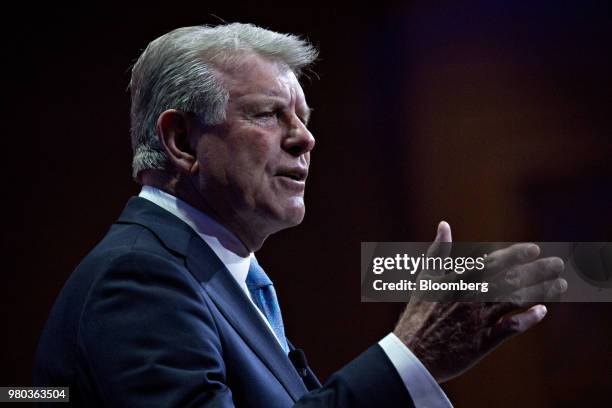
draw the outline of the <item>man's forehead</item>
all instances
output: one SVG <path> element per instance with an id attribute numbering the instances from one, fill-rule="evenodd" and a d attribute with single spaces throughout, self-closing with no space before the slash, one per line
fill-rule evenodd
<path id="1" fill-rule="evenodd" d="M 240 62 L 226 69 L 222 70 L 223 77 L 231 97 L 239 97 L 247 95 L 256 95 L 281 98 L 285 98 L 294 93 L 296 98 L 304 98 L 304 93 L 293 71 L 285 64 L 279 61 L 267 59 L 256 54 L 253 54 L 243 57 Z"/>

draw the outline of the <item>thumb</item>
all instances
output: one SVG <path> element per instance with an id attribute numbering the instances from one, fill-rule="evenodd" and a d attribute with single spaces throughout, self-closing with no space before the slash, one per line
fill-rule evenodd
<path id="1" fill-rule="evenodd" d="M 427 251 L 427 257 L 446 257 L 450 255 L 451 249 L 452 237 L 451 228 L 449 224 L 445 221 L 441 221 L 438 225 L 437 229 L 437 233 L 434 241 Z"/>

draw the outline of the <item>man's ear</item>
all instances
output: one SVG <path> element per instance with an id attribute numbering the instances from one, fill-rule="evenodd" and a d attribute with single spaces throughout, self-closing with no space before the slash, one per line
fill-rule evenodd
<path id="1" fill-rule="evenodd" d="M 178 110 L 171 109 L 163 112 L 159 115 L 157 123 L 157 129 L 159 140 L 169 159 L 179 172 L 193 174 L 197 172 L 199 166 L 197 160 L 195 149 L 191 144 L 191 134 L 194 130 L 194 123 L 191 119 L 188 114 Z"/>

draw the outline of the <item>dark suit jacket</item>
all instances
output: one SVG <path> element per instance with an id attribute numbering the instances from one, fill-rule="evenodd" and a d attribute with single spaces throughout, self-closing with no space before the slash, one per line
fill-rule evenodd
<path id="1" fill-rule="evenodd" d="M 176 407 L 208 406 L 215 407 L 371 407 L 412 406 L 411 399 L 393 366 L 379 346 L 375 345 L 332 376 L 324 386 L 309 392 L 302 379 L 240 287 L 211 249 L 188 225 L 156 205 L 142 198 L 132 198 L 118 220 L 105 237 L 73 272 L 55 303 L 40 340 L 36 358 L 35 384 L 47 386 L 69 386 L 71 401 L 75 406 Z M 310 380 L 318 384 L 309 370 Z"/>

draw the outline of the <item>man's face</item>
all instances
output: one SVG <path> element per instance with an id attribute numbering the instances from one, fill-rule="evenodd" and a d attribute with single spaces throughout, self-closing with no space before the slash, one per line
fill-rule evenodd
<path id="1" fill-rule="evenodd" d="M 314 138 L 306 127 L 310 112 L 305 100 L 304 93 L 293 72 L 282 65 L 252 54 L 238 67 L 224 71 L 222 76 L 229 95 L 225 123 L 204 131 L 197 142 L 197 159 L 199 164 L 198 187 L 206 204 L 226 222 L 243 224 L 267 234 L 298 224 L 303 220 L 305 210 L 304 197 L 305 182 L 310 161 L 310 152 L 314 146 Z"/>

